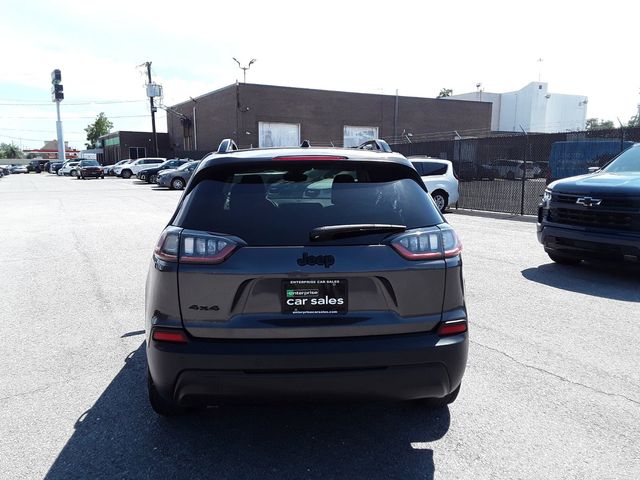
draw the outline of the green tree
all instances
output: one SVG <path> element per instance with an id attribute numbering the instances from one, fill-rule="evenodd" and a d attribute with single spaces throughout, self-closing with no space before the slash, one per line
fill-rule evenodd
<path id="1" fill-rule="evenodd" d="M 590 118 L 586 120 L 586 130 L 595 130 L 614 129 L 615 127 L 613 121 L 609 120 L 605 120 L 596 118 Z"/>
<path id="2" fill-rule="evenodd" d="M 20 148 L 12 142 L 11 144 L 5 143 L 0 143 L 0 158 L 12 159 L 15 158 L 24 158 L 24 154 Z"/>
<path id="3" fill-rule="evenodd" d="M 639 127 L 640 125 L 640 113 L 635 115 L 629 120 L 629 121 L 627 125 L 629 127 Z"/>
<path id="4" fill-rule="evenodd" d="M 98 138 L 104 135 L 108 134 L 113 127 L 113 123 L 105 116 L 104 112 L 101 112 L 96 118 L 96 120 L 85 128 L 85 132 L 87 133 L 87 143 L 84 144 L 90 149 L 96 147 Z"/>
<path id="5" fill-rule="evenodd" d="M 440 91 L 440 92 L 437 97 L 437 98 L 441 98 L 450 97 L 453 93 L 453 89 L 443 88 Z"/>

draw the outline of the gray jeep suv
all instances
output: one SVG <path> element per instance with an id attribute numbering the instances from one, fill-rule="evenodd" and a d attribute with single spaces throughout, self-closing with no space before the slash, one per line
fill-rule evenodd
<path id="1" fill-rule="evenodd" d="M 384 150 L 296 148 L 231 151 L 223 150 L 205 157 L 193 175 L 172 218 L 157 243 L 148 274 L 146 289 L 146 318 L 149 400 L 156 413 L 173 416 L 191 407 L 217 403 L 290 398 L 304 400 L 340 398 L 418 400 L 427 406 L 441 407 L 455 400 L 459 391 L 468 353 L 467 313 L 464 299 L 460 240 L 432 202 L 416 170 L 405 157 L 391 152 L 386 145 Z"/>

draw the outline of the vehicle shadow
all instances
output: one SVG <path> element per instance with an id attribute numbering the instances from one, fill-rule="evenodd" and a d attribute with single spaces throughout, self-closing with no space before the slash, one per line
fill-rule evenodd
<path id="1" fill-rule="evenodd" d="M 640 302 L 640 270 L 636 267 L 606 265 L 588 262 L 583 262 L 578 266 L 569 266 L 552 263 L 542 265 L 522 270 L 521 274 L 528 280 L 556 288 L 598 297 L 625 301 Z"/>
<path id="2" fill-rule="evenodd" d="M 182 417 L 167 419 L 159 417 L 149 407 L 146 396 L 146 361 L 144 343 L 127 358 L 125 365 L 89 411 L 80 416 L 75 425 L 75 431 L 47 473 L 46 479 L 99 478 L 168 478 L 172 479 L 227 478 L 293 479 L 304 478 L 371 478 L 432 479 L 434 475 L 433 450 L 424 447 L 425 442 L 432 442 L 444 436 L 449 429 L 450 419 L 449 409 L 428 410 L 409 403 L 276 405 L 217 407 Z"/>

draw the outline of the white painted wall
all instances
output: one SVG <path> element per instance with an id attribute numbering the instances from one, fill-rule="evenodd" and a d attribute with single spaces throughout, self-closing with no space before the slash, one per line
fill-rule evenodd
<path id="1" fill-rule="evenodd" d="M 502 93 L 474 92 L 448 97 L 454 99 L 476 101 L 488 101 L 492 103 L 492 115 L 491 130 L 496 131 L 521 131 L 520 125 L 528 132 L 560 132 L 568 130 L 581 130 L 585 128 L 586 116 L 587 98 L 579 95 L 553 94 L 548 91 L 548 84 L 544 82 L 533 82 L 518 91 Z"/>

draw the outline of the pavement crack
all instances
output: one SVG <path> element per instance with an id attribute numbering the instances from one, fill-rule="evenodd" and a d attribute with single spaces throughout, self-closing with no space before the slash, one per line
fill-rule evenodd
<path id="1" fill-rule="evenodd" d="M 640 401 L 634 399 L 621 394 L 603 391 L 589 385 L 574 381 L 570 379 L 540 367 L 535 366 L 524 362 L 501 350 L 481 343 L 471 339 L 471 343 L 500 354 L 508 358 L 514 362 L 526 368 L 534 370 L 544 374 L 549 375 L 559 380 L 573 385 L 582 387 L 597 393 L 612 397 L 620 398 L 628 401 L 640 407 Z"/>

